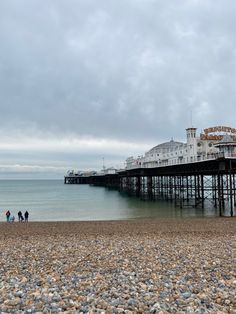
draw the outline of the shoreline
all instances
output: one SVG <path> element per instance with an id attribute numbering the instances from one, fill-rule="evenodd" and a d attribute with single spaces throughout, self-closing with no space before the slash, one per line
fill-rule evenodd
<path id="1" fill-rule="evenodd" d="M 25 232 L 33 237 L 40 234 L 47 234 L 48 236 L 56 234 L 63 235 L 94 235 L 95 233 L 99 236 L 100 235 L 112 234 L 122 236 L 129 234 L 133 235 L 140 234 L 176 234 L 180 235 L 182 233 L 212 234 L 217 235 L 226 234 L 232 234 L 236 233 L 236 217 L 204 217 L 200 218 L 194 217 L 189 218 L 147 218 L 119 220 L 69 221 L 29 221 L 28 223 L 15 221 L 14 223 L 0 222 L 0 237 L 4 236 L 14 237 L 15 234 L 22 233 L 22 236 Z"/>

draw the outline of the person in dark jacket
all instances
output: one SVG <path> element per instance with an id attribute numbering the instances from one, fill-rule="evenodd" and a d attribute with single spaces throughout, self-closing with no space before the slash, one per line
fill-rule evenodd
<path id="1" fill-rule="evenodd" d="M 22 218 L 23 216 L 21 211 L 19 211 L 18 214 L 18 221 L 21 222 L 22 220 Z"/>
<path id="2" fill-rule="evenodd" d="M 6 212 L 6 216 L 7 222 L 10 222 L 10 218 L 11 214 L 9 210 Z"/>
<path id="3" fill-rule="evenodd" d="M 25 219 L 25 222 L 29 222 L 28 221 L 29 214 L 27 210 L 26 211 L 24 215 Z"/>

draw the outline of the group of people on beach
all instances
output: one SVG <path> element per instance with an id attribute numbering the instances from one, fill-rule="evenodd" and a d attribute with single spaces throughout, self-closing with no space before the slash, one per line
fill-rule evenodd
<path id="1" fill-rule="evenodd" d="M 18 221 L 21 222 L 28 222 L 29 214 L 30 213 L 26 210 L 24 214 L 24 217 L 21 211 L 18 212 Z M 9 210 L 7 210 L 6 214 L 6 218 L 7 222 L 14 222 L 15 220 L 14 214 L 13 216 Z"/>

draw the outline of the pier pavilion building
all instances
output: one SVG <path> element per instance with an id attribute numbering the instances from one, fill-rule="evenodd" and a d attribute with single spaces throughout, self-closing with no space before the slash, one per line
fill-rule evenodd
<path id="1" fill-rule="evenodd" d="M 159 167 L 189 163 L 215 159 L 222 157 L 227 158 L 236 158 L 236 129 L 234 128 L 223 126 L 217 126 L 204 129 L 204 131 L 198 137 L 197 132 L 197 128 L 192 127 L 186 129 L 186 142 L 179 142 L 172 139 L 168 142 L 162 143 L 154 147 L 147 152 L 146 152 L 144 156 L 140 156 L 136 158 L 132 157 L 127 158 L 126 163 L 126 169 L 145 168 L 150 168 Z"/>

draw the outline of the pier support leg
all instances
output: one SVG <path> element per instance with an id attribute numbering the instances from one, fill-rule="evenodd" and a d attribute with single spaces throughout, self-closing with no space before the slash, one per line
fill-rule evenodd
<path id="1" fill-rule="evenodd" d="M 140 176 L 137 176 L 136 179 L 136 185 L 135 190 L 137 198 L 138 197 L 140 197 Z"/>
<path id="2" fill-rule="evenodd" d="M 222 188 L 222 179 L 220 174 L 217 175 L 218 192 L 218 197 L 219 213 L 220 218 L 222 215 L 222 196 L 223 198 L 222 191 L 223 193 Z"/>
<path id="3" fill-rule="evenodd" d="M 201 198 L 202 210 L 204 207 L 204 175 L 201 175 Z"/>
<path id="4" fill-rule="evenodd" d="M 232 218 L 233 214 L 233 190 L 232 179 L 232 175 L 231 172 L 229 176 L 230 178 L 230 215 Z"/>
<path id="5" fill-rule="evenodd" d="M 153 192 L 152 181 L 153 181 L 151 176 L 148 176 L 147 179 L 147 187 L 148 199 L 151 200 L 153 199 Z"/>

